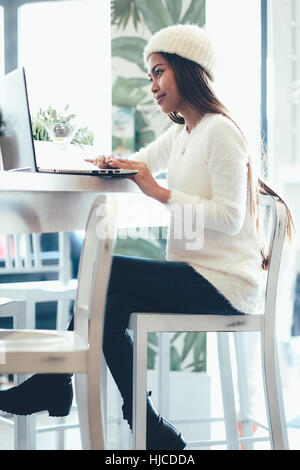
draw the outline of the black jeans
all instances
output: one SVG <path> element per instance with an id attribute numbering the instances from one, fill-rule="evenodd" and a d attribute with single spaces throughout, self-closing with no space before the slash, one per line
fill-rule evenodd
<path id="1" fill-rule="evenodd" d="M 111 274 L 108 290 L 106 308 L 103 341 L 103 351 L 107 364 L 123 398 L 125 407 L 131 408 L 132 394 L 133 352 L 132 341 L 126 329 L 132 312 L 145 312 L 225 314 L 225 315 L 240 314 L 210 283 L 186 263 L 162 261 L 116 255 L 113 258 Z"/>

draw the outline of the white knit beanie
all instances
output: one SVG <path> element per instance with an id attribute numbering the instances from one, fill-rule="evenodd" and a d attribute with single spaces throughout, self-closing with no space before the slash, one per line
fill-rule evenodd
<path id="1" fill-rule="evenodd" d="M 144 60 L 146 65 L 150 54 L 157 52 L 164 52 L 172 54 L 176 54 L 184 58 L 192 61 L 202 66 L 208 73 L 213 80 L 214 78 L 215 66 L 216 64 L 214 52 L 211 41 L 205 30 L 196 25 L 187 25 L 177 24 L 160 30 L 150 39 L 144 50 Z"/>

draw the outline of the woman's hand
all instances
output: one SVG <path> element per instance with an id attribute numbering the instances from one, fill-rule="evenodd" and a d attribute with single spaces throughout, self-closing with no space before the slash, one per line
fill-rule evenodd
<path id="1" fill-rule="evenodd" d="M 111 168 L 110 164 L 109 166 L 109 162 L 115 160 L 116 158 L 114 154 L 112 154 L 108 156 L 102 155 L 100 156 L 95 159 L 85 159 L 85 161 L 93 164 L 97 166 L 101 169 L 104 169 Z"/>
<path id="2" fill-rule="evenodd" d="M 138 170 L 138 173 L 133 175 L 129 175 L 128 178 L 134 181 L 138 185 L 142 192 L 148 196 L 158 200 L 163 203 L 167 202 L 170 196 L 170 191 L 162 187 L 156 182 L 145 163 L 126 159 L 117 158 L 110 161 L 108 166 L 111 168 L 134 169 Z"/>

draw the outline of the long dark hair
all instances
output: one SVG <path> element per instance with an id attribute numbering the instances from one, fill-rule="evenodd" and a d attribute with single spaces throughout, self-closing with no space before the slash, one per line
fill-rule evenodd
<path id="1" fill-rule="evenodd" d="M 236 122 L 232 119 L 228 110 L 218 98 L 212 86 L 212 78 L 208 71 L 196 63 L 181 57 L 175 54 L 160 52 L 160 53 L 168 63 L 173 70 L 178 89 L 184 101 L 193 108 L 199 110 L 203 115 L 208 114 L 220 114 L 231 120 L 238 128 L 246 142 L 248 143 L 246 137 Z M 251 157 L 249 157 L 248 168 L 248 176 L 250 195 L 250 213 L 255 218 L 257 233 L 259 237 L 259 194 L 268 194 L 276 197 L 284 204 L 287 215 L 286 238 L 290 244 L 292 240 L 292 232 L 295 228 L 290 210 L 287 205 L 279 195 L 264 181 L 260 177 L 254 178 Z M 171 120 L 178 124 L 184 124 L 185 120 L 176 110 L 168 115 Z M 263 269 L 268 269 L 268 258 L 263 245 L 261 243 L 262 265 Z"/>

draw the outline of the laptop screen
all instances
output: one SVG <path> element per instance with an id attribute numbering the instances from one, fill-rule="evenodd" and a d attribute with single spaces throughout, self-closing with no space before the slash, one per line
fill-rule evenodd
<path id="1" fill-rule="evenodd" d="M 24 67 L 21 67 L 7 74 L 1 78 L 0 89 L 0 103 L 3 114 L 3 118 L 5 125 L 5 130 L 3 138 L 1 140 L 1 148 L 4 170 L 23 168 L 30 167 L 32 171 L 36 171 L 35 156 L 35 152 L 33 138 L 27 91 Z"/>

